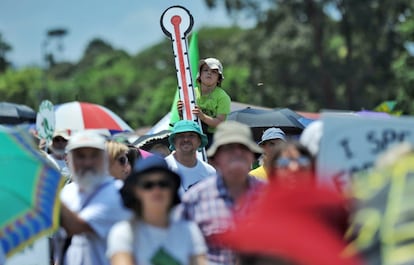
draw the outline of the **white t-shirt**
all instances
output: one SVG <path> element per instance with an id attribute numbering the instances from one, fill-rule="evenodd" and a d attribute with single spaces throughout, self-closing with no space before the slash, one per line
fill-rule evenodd
<path id="1" fill-rule="evenodd" d="M 122 200 L 118 188 L 115 186 L 113 178 L 108 176 L 108 180 L 101 185 L 99 191 L 94 194 L 86 205 L 80 210 L 81 207 L 90 196 L 79 192 L 78 185 L 74 182 L 66 185 L 61 192 L 61 201 L 66 204 L 69 209 L 78 213 L 80 217 L 84 220 L 91 226 L 95 233 L 86 233 L 74 235 L 65 257 L 65 264 L 72 265 L 97 265 L 95 264 L 109 265 L 109 261 L 105 256 L 107 236 L 112 225 L 121 220 L 127 220 L 132 217 L 132 212 L 123 206 Z"/>
<path id="2" fill-rule="evenodd" d="M 181 195 L 195 184 L 208 177 L 216 176 L 216 171 L 214 167 L 207 163 L 197 158 L 197 164 L 193 167 L 187 167 L 178 162 L 175 158 L 173 154 L 169 154 L 165 159 L 171 170 L 175 172 L 181 176 L 181 185 L 179 191 L 180 195 Z"/>
<path id="3" fill-rule="evenodd" d="M 169 255 L 181 265 L 189 264 L 191 256 L 206 254 L 207 248 L 203 237 L 197 225 L 193 222 L 182 220 L 172 220 L 168 228 L 159 228 L 143 222 L 134 220 L 135 221 L 121 221 L 114 225 L 109 234 L 108 240 L 107 256 L 109 260 L 115 254 L 119 252 L 125 252 L 133 254 L 135 264 L 144 265 L 152 265 L 151 260 L 162 248 L 163 253 Z M 166 264 L 173 264 L 172 261 Z"/>

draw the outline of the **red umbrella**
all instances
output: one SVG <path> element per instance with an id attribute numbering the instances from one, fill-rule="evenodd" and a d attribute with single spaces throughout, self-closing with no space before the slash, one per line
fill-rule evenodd
<path id="1" fill-rule="evenodd" d="M 131 132 L 134 130 L 115 113 L 106 107 L 96 104 L 84 102 L 73 101 L 55 106 L 55 119 L 56 121 L 55 130 L 63 130 L 67 129 L 76 131 L 77 130 L 92 129 L 103 130 L 108 130 L 112 134 L 120 132 Z"/>

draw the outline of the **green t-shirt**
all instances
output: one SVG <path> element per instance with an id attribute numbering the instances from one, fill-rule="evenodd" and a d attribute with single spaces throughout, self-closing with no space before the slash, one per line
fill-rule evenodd
<path id="1" fill-rule="evenodd" d="M 197 104 L 205 114 L 214 118 L 220 114 L 224 114 L 227 116 L 230 112 L 231 100 L 228 94 L 221 88 L 217 87 L 210 93 L 206 95 L 201 95 L 200 89 L 197 86 L 195 90 L 196 96 L 196 100 Z M 207 133 L 214 133 L 215 129 L 216 128 L 208 127 Z"/>

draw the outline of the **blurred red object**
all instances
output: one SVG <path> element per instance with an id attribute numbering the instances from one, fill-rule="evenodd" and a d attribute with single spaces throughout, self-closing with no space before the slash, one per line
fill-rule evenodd
<path id="1" fill-rule="evenodd" d="M 340 194 L 334 191 L 307 185 L 298 184 L 294 187 L 283 187 L 276 182 L 272 182 L 263 190 L 261 196 L 245 216 L 235 215 L 233 228 L 225 233 L 218 236 L 214 239 L 218 244 L 223 245 L 241 254 L 253 254 L 286 259 L 304 265 L 351 265 L 362 264 L 357 257 L 343 257 L 341 254 L 345 247 L 344 234 L 347 228 L 348 219 L 347 200 Z"/>

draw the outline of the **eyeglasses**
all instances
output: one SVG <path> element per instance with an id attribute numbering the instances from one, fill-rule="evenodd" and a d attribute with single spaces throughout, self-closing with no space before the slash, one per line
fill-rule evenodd
<path id="1" fill-rule="evenodd" d="M 147 180 L 149 181 L 144 181 L 138 182 L 138 186 L 145 190 L 150 190 L 156 187 L 158 187 L 162 189 L 166 189 L 171 187 L 172 185 L 170 181 L 166 180 L 151 181 Z"/>
<path id="2" fill-rule="evenodd" d="M 290 163 L 295 162 L 301 167 L 306 167 L 310 166 L 311 162 L 310 158 L 304 156 L 300 156 L 300 157 L 294 159 L 292 158 L 284 158 L 284 157 L 277 159 L 275 165 L 279 168 L 286 168 L 288 167 Z"/>
<path id="3" fill-rule="evenodd" d="M 122 166 L 126 165 L 127 161 L 128 163 L 128 158 L 124 156 L 122 156 L 117 159 L 117 160 Z"/>

